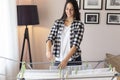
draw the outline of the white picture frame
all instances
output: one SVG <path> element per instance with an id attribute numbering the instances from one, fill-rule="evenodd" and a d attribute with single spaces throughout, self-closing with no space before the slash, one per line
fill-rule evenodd
<path id="1" fill-rule="evenodd" d="M 108 10 L 120 10 L 120 0 L 106 0 L 105 5 L 105 9 Z"/>
<path id="2" fill-rule="evenodd" d="M 103 0 L 83 0 L 83 9 L 86 10 L 102 10 Z"/>
<path id="3" fill-rule="evenodd" d="M 77 1 L 79 10 L 81 9 L 81 0 L 75 0 Z"/>
<path id="4" fill-rule="evenodd" d="M 99 24 L 99 20 L 100 14 L 98 13 L 87 13 L 89 12 L 85 13 L 85 19 L 84 17 L 85 21 L 84 19 L 85 24 Z"/>
<path id="5" fill-rule="evenodd" d="M 115 25 L 120 25 L 120 13 L 107 13 L 107 19 L 106 23 L 108 24 Z"/>

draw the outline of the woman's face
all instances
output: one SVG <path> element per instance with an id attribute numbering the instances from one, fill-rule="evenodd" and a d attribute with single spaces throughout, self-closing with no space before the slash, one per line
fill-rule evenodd
<path id="1" fill-rule="evenodd" d="M 65 11 L 68 18 L 73 18 L 74 16 L 74 8 L 72 4 L 70 3 L 69 2 L 66 6 L 66 7 Z"/>

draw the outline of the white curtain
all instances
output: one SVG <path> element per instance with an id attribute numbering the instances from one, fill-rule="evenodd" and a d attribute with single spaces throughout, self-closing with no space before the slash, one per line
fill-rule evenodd
<path id="1" fill-rule="evenodd" d="M 16 10 L 16 0 L 1 0 L 0 3 L 0 57 L 4 57 L 10 59 L 18 61 L 18 46 L 17 31 L 17 25 Z M 16 62 L 1 58 L 0 59 L 0 80 L 16 80 L 15 77 L 18 70 L 18 63 Z"/>

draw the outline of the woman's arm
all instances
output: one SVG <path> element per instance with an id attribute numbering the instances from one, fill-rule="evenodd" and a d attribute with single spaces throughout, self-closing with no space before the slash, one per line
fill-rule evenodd
<path id="1" fill-rule="evenodd" d="M 67 55 L 58 66 L 58 68 L 62 68 L 61 69 L 65 68 L 68 62 L 71 57 L 75 52 L 76 50 L 76 46 L 74 44 L 70 50 Z"/>
<path id="2" fill-rule="evenodd" d="M 50 60 L 53 60 L 53 55 L 51 51 L 52 46 L 56 36 L 57 30 L 57 19 L 54 23 L 54 24 L 51 29 L 47 40 L 46 43 L 46 58 L 47 56 L 48 60 L 52 61 Z"/>
<path id="3" fill-rule="evenodd" d="M 46 44 L 46 55 L 47 59 L 51 61 L 52 59 L 53 61 L 53 55 L 51 51 L 52 44 L 51 40 L 48 40 Z"/>

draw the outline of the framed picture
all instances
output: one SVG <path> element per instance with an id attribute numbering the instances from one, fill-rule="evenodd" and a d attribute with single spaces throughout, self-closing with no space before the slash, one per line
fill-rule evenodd
<path id="1" fill-rule="evenodd" d="M 81 9 L 81 0 L 75 0 L 77 1 L 79 10 Z"/>
<path id="2" fill-rule="evenodd" d="M 102 10 L 103 0 L 83 0 L 83 9 L 86 10 Z"/>
<path id="3" fill-rule="evenodd" d="M 107 13 L 107 18 L 106 22 L 107 24 L 120 25 L 120 13 Z"/>
<path id="4" fill-rule="evenodd" d="M 120 10 L 120 0 L 106 0 L 105 5 L 105 9 L 108 10 Z"/>
<path id="5" fill-rule="evenodd" d="M 98 13 L 85 13 L 85 24 L 99 24 L 99 18 L 100 14 Z"/>

